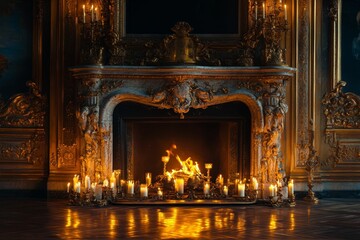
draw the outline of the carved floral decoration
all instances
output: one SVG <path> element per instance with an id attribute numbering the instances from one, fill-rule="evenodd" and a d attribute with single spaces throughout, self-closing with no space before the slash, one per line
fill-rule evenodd
<path id="1" fill-rule="evenodd" d="M 360 97 L 350 92 L 346 93 L 342 93 L 342 89 L 347 83 L 343 81 L 339 81 L 334 89 L 329 93 L 324 96 L 322 102 L 325 108 L 324 113 L 326 117 L 326 124 L 327 128 L 360 128 Z"/>

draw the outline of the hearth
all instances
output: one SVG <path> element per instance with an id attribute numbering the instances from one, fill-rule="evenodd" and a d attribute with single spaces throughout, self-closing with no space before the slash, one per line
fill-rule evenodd
<path id="1" fill-rule="evenodd" d="M 177 154 L 184 159 L 190 158 L 198 163 L 201 170 L 205 173 L 205 163 L 212 163 L 212 181 L 220 174 L 226 179 L 233 179 L 237 177 L 250 179 L 250 113 L 246 105 L 240 102 L 234 102 L 221 104 L 202 109 L 193 109 L 189 111 L 184 119 L 179 119 L 179 115 L 171 111 L 132 102 L 125 102 L 119 104 L 114 111 L 114 120 L 113 143 L 114 156 L 113 169 L 123 169 L 123 178 L 128 179 L 136 179 L 145 182 L 145 172 L 150 172 L 154 176 L 162 174 L 163 168 L 161 157 L 166 155 L 166 151 L 174 143 L 177 147 Z M 176 160 L 171 160 L 167 165 L 169 169 L 175 169 L 181 167 Z"/>
<path id="2" fill-rule="evenodd" d="M 213 181 L 219 173 L 230 179 L 237 173 L 246 178 L 257 177 L 262 189 L 266 186 L 283 180 L 284 173 L 281 149 L 281 138 L 287 106 L 285 102 L 286 81 L 293 76 L 295 69 L 285 66 L 263 67 L 220 67 L 186 66 L 147 67 L 143 66 L 132 67 L 126 66 L 87 66 L 70 69 L 78 83 L 77 116 L 80 128 L 78 135 L 81 160 L 80 174 L 83 179 L 87 174 L 92 179 L 109 179 L 115 169 L 123 169 L 126 180 L 137 179 L 144 182 L 145 172 L 152 172 L 153 176 L 162 172 L 161 158 L 172 144 L 177 144 L 179 156 L 183 159 L 190 157 L 195 161 L 199 161 L 199 166 L 203 172 L 205 163 L 212 163 L 214 167 L 211 171 Z"/>

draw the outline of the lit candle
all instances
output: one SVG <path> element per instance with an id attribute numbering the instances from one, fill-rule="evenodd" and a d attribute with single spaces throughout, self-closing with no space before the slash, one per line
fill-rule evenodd
<path id="1" fill-rule="evenodd" d="M 86 22 L 86 18 L 85 5 L 83 5 L 83 23 L 85 23 Z"/>
<path id="2" fill-rule="evenodd" d="M 94 19 L 94 7 L 92 4 L 91 9 L 91 20 L 93 23 Z"/>
<path id="3" fill-rule="evenodd" d="M 275 195 L 275 186 L 271 184 L 269 187 L 269 197 L 274 197 Z"/>
<path id="4" fill-rule="evenodd" d="M 97 7 L 95 7 L 95 20 L 98 21 L 98 18 Z"/>
<path id="5" fill-rule="evenodd" d="M 240 181 L 239 179 L 235 179 L 234 187 L 235 193 L 235 195 L 238 195 L 238 187 L 237 187 Z"/>
<path id="6" fill-rule="evenodd" d="M 149 197 L 148 196 L 148 188 L 146 184 L 141 184 L 140 187 L 140 197 L 145 198 Z"/>
<path id="7" fill-rule="evenodd" d="M 256 178 L 254 177 L 253 176 L 252 181 L 254 190 L 257 190 L 258 188 L 258 182 Z"/>
<path id="8" fill-rule="evenodd" d="M 133 195 L 134 193 L 134 182 L 130 180 L 129 180 L 127 184 L 127 188 L 128 186 L 127 191 L 127 192 L 129 195 Z"/>
<path id="9" fill-rule="evenodd" d="M 96 200 L 101 200 L 102 198 L 102 186 L 100 185 L 96 185 L 95 188 L 94 195 Z"/>
<path id="10" fill-rule="evenodd" d="M 159 187 L 157 193 L 159 199 L 162 199 L 163 195 L 163 193 L 161 189 Z"/>
<path id="11" fill-rule="evenodd" d="M 238 195 L 241 197 L 245 197 L 245 184 L 240 181 L 240 183 L 238 183 Z"/>
<path id="12" fill-rule="evenodd" d="M 149 172 L 145 174 L 146 178 L 146 185 L 149 186 L 151 185 L 152 179 L 152 174 Z"/>
<path id="13" fill-rule="evenodd" d="M 79 176 L 75 174 L 73 178 L 73 189 L 76 193 L 77 182 L 78 183 Z"/>
<path id="14" fill-rule="evenodd" d="M 108 179 L 105 179 L 103 182 L 103 186 L 106 187 L 110 186 L 109 185 L 109 183 Z"/>
<path id="15" fill-rule="evenodd" d="M 91 183 L 91 188 L 93 192 L 95 192 L 96 184 L 97 183 Z"/>
<path id="16" fill-rule="evenodd" d="M 262 5 L 263 7 L 263 17 L 265 20 L 265 5 L 264 1 Z"/>
<path id="17" fill-rule="evenodd" d="M 255 18 L 257 21 L 258 9 L 257 0 L 256 2 L 255 0 Z"/>
<path id="18" fill-rule="evenodd" d="M 67 185 L 67 193 L 69 193 L 70 187 L 70 182 L 68 182 Z"/>
<path id="19" fill-rule="evenodd" d="M 224 183 L 224 179 L 221 174 L 218 176 L 218 182 L 220 185 L 221 187 Z"/>
<path id="20" fill-rule="evenodd" d="M 207 181 L 204 185 L 204 195 L 206 196 L 210 194 L 210 185 Z"/>
<path id="21" fill-rule="evenodd" d="M 175 189 L 178 194 L 184 194 L 184 179 L 182 178 L 176 178 L 175 181 Z"/>
<path id="22" fill-rule="evenodd" d="M 292 197 L 294 194 L 294 185 L 293 180 L 291 180 L 288 185 L 288 197 Z"/>
<path id="23" fill-rule="evenodd" d="M 228 196 L 228 187 L 226 186 L 223 187 L 223 192 L 225 196 Z"/>
<path id="24" fill-rule="evenodd" d="M 87 175 L 85 177 L 85 188 L 86 190 L 90 189 L 91 185 L 90 177 Z"/>
<path id="25" fill-rule="evenodd" d="M 284 17 L 286 21 L 287 19 L 287 6 L 288 5 L 284 4 Z"/>
<path id="26" fill-rule="evenodd" d="M 76 192 L 79 193 L 81 192 L 81 183 L 79 182 L 77 182 L 76 188 Z"/>
<path id="27" fill-rule="evenodd" d="M 110 187 L 114 190 L 115 190 L 116 182 L 115 172 L 113 172 L 111 177 L 110 180 Z"/>

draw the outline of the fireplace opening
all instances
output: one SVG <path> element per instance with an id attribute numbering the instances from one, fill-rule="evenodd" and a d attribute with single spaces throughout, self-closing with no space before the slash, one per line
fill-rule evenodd
<path id="1" fill-rule="evenodd" d="M 179 119 L 179 115 L 174 113 L 172 109 L 161 109 L 130 101 L 121 103 L 114 109 L 113 120 L 113 169 L 123 169 L 123 179 L 134 179 L 145 183 L 145 173 L 150 172 L 154 178 L 158 175 L 163 174 L 163 167 L 162 156 L 167 155 L 166 151 L 174 144 L 178 147 L 174 150 L 181 160 L 185 160 L 190 157 L 193 162 L 197 162 L 202 173 L 206 175 L 205 163 L 212 163 L 211 176 L 211 181 L 215 181 L 216 177 L 220 174 L 226 179 L 234 179 L 237 174 L 242 178 L 250 178 L 250 149 L 251 115 L 247 106 L 241 102 L 230 102 L 211 106 L 205 109 L 192 109 L 185 115 L 185 119 Z M 180 169 L 182 165 L 172 156 L 166 166 L 168 171 Z"/>

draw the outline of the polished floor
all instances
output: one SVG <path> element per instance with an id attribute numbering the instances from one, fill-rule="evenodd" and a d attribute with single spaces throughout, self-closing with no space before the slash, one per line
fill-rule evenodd
<path id="1" fill-rule="evenodd" d="M 1 198 L 0 203 L 0 239 L 360 239 L 360 199 L 343 199 L 335 198 L 321 199 L 319 205 L 314 205 L 298 200 L 296 207 L 273 208 L 262 204 L 233 206 L 110 206 L 102 208 L 92 207 L 82 207 L 68 206 L 66 200 L 52 200 L 20 198 Z"/>

